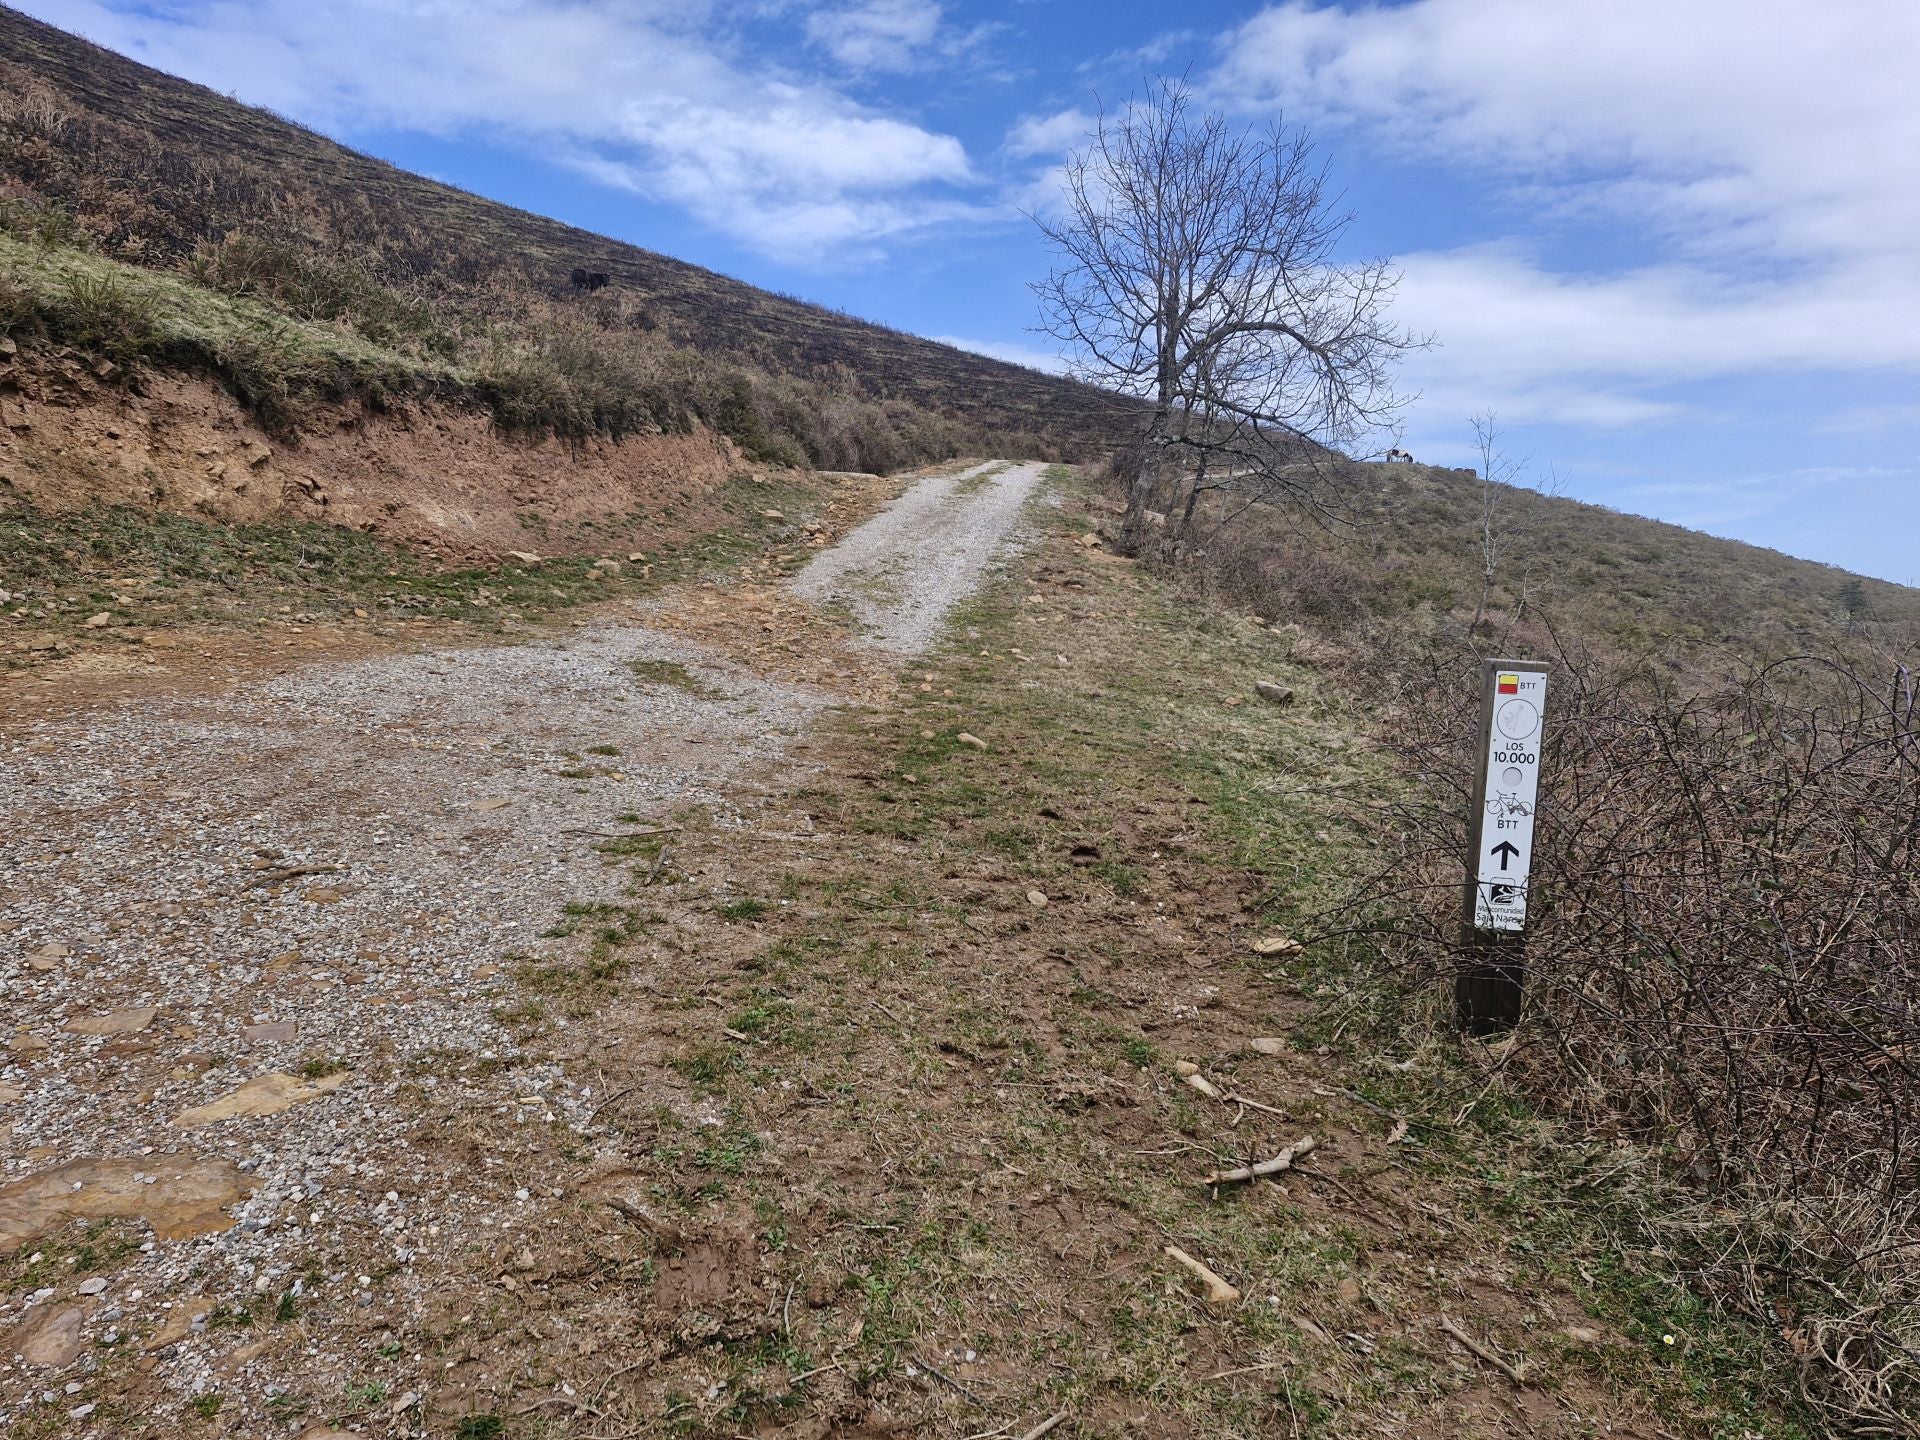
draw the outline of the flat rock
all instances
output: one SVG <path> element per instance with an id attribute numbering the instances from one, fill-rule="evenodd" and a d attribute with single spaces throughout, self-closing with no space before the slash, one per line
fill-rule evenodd
<path id="1" fill-rule="evenodd" d="M 291 1021 L 281 1021 L 244 1026 L 242 1032 L 243 1039 L 252 1044 L 286 1044 L 295 1041 L 295 1024 Z"/>
<path id="2" fill-rule="evenodd" d="M 1288 937 L 1277 935 L 1272 935 L 1251 940 L 1249 947 L 1253 954 L 1262 956 L 1288 955 L 1299 951 L 1304 948 L 1299 942 Z"/>
<path id="3" fill-rule="evenodd" d="M 310 1080 L 274 1072 L 265 1073 L 245 1083 L 236 1090 L 205 1104 L 183 1111 L 173 1122 L 176 1126 L 195 1127 L 229 1119 L 271 1115 L 325 1095 L 345 1083 L 349 1075 L 343 1071 Z"/>
<path id="4" fill-rule="evenodd" d="M 74 1219 L 144 1218 L 158 1239 L 169 1240 L 228 1230 L 235 1222 L 224 1208 L 247 1193 L 252 1182 L 237 1167 L 225 1160 L 180 1153 L 121 1158 L 84 1158 L 63 1163 L 0 1187 L 0 1255 L 9 1254 L 27 1242 L 52 1233 Z"/>
<path id="5" fill-rule="evenodd" d="M 64 1027 L 68 1032 L 97 1036 L 126 1034 L 144 1029 L 151 1023 L 157 1013 L 157 1007 L 136 1007 L 101 1015 L 77 1017 L 68 1021 Z"/>
<path id="6" fill-rule="evenodd" d="M 222 1356 L 215 1364 L 222 1373 L 230 1375 L 235 1374 L 270 1351 L 273 1345 L 272 1338 L 263 1338 L 243 1343 Z"/>
<path id="7" fill-rule="evenodd" d="M 1291 1048 L 1285 1040 L 1277 1037 L 1259 1037 L 1248 1040 L 1248 1048 L 1259 1054 L 1273 1056 L 1287 1054 Z"/>
<path id="8" fill-rule="evenodd" d="M 87 1312 L 79 1305 L 46 1306 L 13 1329 L 2 1348 L 9 1353 L 17 1355 L 29 1365 L 50 1369 L 60 1369 L 76 1361 L 83 1348 L 82 1330 Z"/>
<path id="9" fill-rule="evenodd" d="M 194 1321 L 216 1308 L 214 1302 L 210 1297 L 199 1296 L 176 1302 L 159 1328 L 141 1344 L 141 1349 L 148 1353 L 161 1350 L 186 1338 L 192 1331 Z"/>
<path id="10" fill-rule="evenodd" d="M 1257 695 L 1263 700 L 1276 705 L 1290 705 L 1294 699 L 1294 693 L 1291 688 L 1271 681 L 1257 681 L 1254 687 Z"/>

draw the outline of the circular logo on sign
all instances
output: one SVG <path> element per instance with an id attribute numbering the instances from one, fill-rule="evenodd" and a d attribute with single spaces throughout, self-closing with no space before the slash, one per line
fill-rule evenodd
<path id="1" fill-rule="evenodd" d="M 1496 725 L 1502 735 L 1511 740 L 1520 740 L 1532 736 L 1538 728 L 1539 716 L 1532 703 L 1525 699 L 1515 698 L 1504 702 L 1496 711 Z"/>

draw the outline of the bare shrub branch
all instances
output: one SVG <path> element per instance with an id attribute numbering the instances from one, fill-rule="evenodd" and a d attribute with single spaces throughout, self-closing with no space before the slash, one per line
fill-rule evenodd
<path id="1" fill-rule="evenodd" d="M 1852 1433 L 1912 1434 L 1920 1412 L 1920 1136 L 1920 732 L 1904 677 L 1867 675 L 1834 658 L 1803 657 L 1754 666 L 1685 693 L 1654 672 L 1565 651 L 1558 658 L 1531 889 L 1525 1021 L 1507 1073 L 1588 1133 L 1637 1140 L 1714 1201 L 1716 1246 L 1697 1257 L 1694 1281 L 1779 1334 L 1801 1363 L 1808 1400 Z M 1329 928 L 1364 924 L 1403 980 L 1451 985 L 1471 766 L 1475 656 L 1429 656 L 1397 665 L 1383 691 L 1401 763 L 1418 788 L 1365 819 L 1392 857 Z"/>

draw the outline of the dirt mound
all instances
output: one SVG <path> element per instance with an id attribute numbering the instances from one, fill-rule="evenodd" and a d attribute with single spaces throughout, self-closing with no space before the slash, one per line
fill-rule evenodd
<path id="1" fill-rule="evenodd" d="M 267 435 L 235 399 L 205 379 L 147 371 L 130 383 L 85 367 L 73 355 L 0 355 L 0 500 L 12 496 L 55 511 L 124 503 L 225 521 L 322 520 L 459 556 L 495 557 L 514 551 L 546 555 L 643 548 L 724 523 L 710 492 L 746 466 L 730 442 L 707 431 L 575 444 L 510 440 L 478 411 L 433 404 L 377 415 L 352 406 L 321 418 L 295 443 Z"/>

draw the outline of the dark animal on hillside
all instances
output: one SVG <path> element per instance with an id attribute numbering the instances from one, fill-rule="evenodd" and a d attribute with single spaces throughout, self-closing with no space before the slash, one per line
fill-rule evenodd
<path id="1" fill-rule="evenodd" d="M 583 268 L 577 267 L 570 273 L 570 281 L 575 290 L 597 291 L 610 283 L 610 276 L 604 272 L 591 272 Z"/>
<path id="2" fill-rule="evenodd" d="M 1399 448 L 1394 448 L 1385 453 L 1385 460 L 1390 463 L 1414 463 L 1414 458 L 1411 453 Z"/>
<path id="3" fill-rule="evenodd" d="M 577 267 L 572 270 L 570 277 L 571 284 L 575 290 L 585 289 L 589 282 L 590 272 L 581 267 Z"/>

